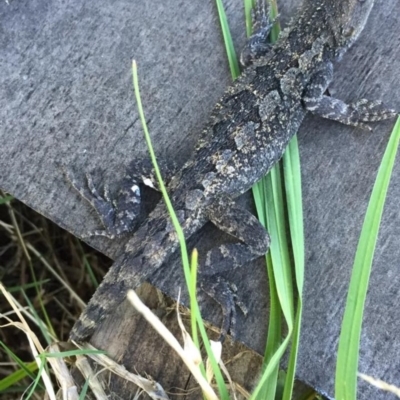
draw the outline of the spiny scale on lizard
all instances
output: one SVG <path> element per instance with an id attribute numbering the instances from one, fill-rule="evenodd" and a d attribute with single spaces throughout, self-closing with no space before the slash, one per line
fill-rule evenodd
<path id="1" fill-rule="evenodd" d="M 203 130 L 193 155 L 180 171 L 164 171 L 169 194 L 187 239 L 209 221 L 238 240 L 213 248 L 199 262 L 199 286 L 222 306 L 223 318 L 221 341 L 234 323 L 236 314 L 236 296 L 230 284 L 224 277 L 225 272 L 244 265 L 267 252 L 270 242 L 269 235 L 253 215 L 236 204 L 235 199 L 265 175 L 281 157 L 289 141 L 297 131 L 307 112 L 349 125 L 365 127 L 367 123 L 394 117 L 396 113 L 392 110 L 385 110 L 380 103 L 363 99 L 349 104 L 324 94 L 333 78 L 333 61 L 338 60 L 357 38 L 364 27 L 375 0 L 306 0 L 273 47 L 266 41 L 271 28 L 263 2 L 259 0 L 254 13 L 256 30 L 244 50 L 241 58 L 245 67 L 243 73 L 228 89 L 214 109 L 209 122 Z M 134 163 L 129 169 L 128 175 L 121 183 L 121 190 L 116 200 L 112 201 L 107 194 L 102 197 L 90 180 L 88 189 L 65 171 L 72 184 L 96 209 L 105 229 L 94 234 L 114 237 L 123 233 L 134 232 L 122 253 L 118 257 L 72 330 L 71 339 L 83 341 L 92 334 L 100 322 L 125 299 L 127 290 L 136 288 L 167 261 L 178 248 L 177 236 L 172 226 L 164 203 L 160 202 L 145 220 L 139 223 L 141 192 L 137 189 L 140 181 L 157 188 L 151 165 L 148 161 L 142 164 Z"/>

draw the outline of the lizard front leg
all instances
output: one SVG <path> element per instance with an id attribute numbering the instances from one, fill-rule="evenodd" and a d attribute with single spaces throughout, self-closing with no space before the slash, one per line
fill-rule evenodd
<path id="1" fill-rule="evenodd" d="M 272 22 L 269 17 L 271 5 L 268 0 L 267 5 L 265 0 L 257 0 L 255 7 L 252 10 L 252 17 L 253 33 L 248 39 L 246 44 L 241 53 L 240 57 L 240 61 L 243 67 L 246 67 L 250 65 L 255 61 L 268 53 L 271 48 L 271 44 L 269 41 L 269 36 L 270 32 L 278 18 L 278 15 Z"/>
<path id="2" fill-rule="evenodd" d="M 320 68 L 312 77 L 304 93 L 302 100 L 305 108 L 312 113 L 321 117 L 337 121 L 347 125 L 357 126 L 362 128 L 371 129 L 366 123 L 379 121 L 395 117 L 397 114 L 396 110 L 385 109 L 380 101 L 370 101 L 366 99 L 359 100 L 353 103 L 347 104 L 341 100 L 324 95 L 327 88 L 333 77 L 333 64 L 329 62 Z"/>
<path id="3" fill-rule="evenodd" d="M 78 181 L 68 169 L 63 166 L 62 170 L 67 179 L 83 198 L 88 201 L 98 214 L 104 227 L 104 230 L 96 230 L 92 232 L 88 232 L 84 237 L 97 236 L 104 236 L 112 239 L 126 233 L 133 232 L 138 224 L 143 213 L 141 198 L 141 191 L 139 185 L 141 183 L 155 190 L 159 190 L 151 161 L 150 159 L 131 162 L 127 169 L 127 173 L 120 183 L 118 193 L 115 199 L 111 199 L 107 185 L 104 185 L 103 195 L 94 183 L 91 174 L 86 174 L 87 184 Z M 162 164 L 164 182 L 168 182 L 172 175 L 172 171 Z"/>
<path id="4" fill-rule="evenodd" d="M 199 269 L 199 280 L 200 288 L 221 305 L 223 313 L 223 321 L 221 330 L 220 341 L 224 339 L 228 331 L 234 326 L 236 313 L 235 308 L 235 300 L 236 296 L 229 283 L 221 277 L 221 273 L 245 265 L 256 258 L 264 255 L 268 250 L 270 243 L 270 239 L 268 234 L 265 229 L 253 214 L 239 206 L 228 195 L 221 195 L 216 198 L 207 206 L 206 214 L 210 221 L 223 231 L 240 240 L 240 243 L 234 243 L 224 244 L 209 251 L 204 262 Z"/>

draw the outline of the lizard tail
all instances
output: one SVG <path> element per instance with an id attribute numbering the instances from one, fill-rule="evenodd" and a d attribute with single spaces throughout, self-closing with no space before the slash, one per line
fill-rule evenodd
<path id="1" fill-rule="evenodd" d="M 124 301 L 128 289 L 138 287 L 145 278 L 139 275 L 130 276 L 127 281 L 125 274 L 120 270 L 127 267 L 126 255 L 122 254 L 114 263 L 104 278 L 104 279 L 96 291 L 78 320 L 73 327 L 70 333 L 70 339 L 81 342 L 85 340 L 92 335 L 97 328 L 100 322 L 106 318 L 110 313 L 116 309 L 118 305 Z M 134 259 L 129 261 L 134 263 L 140 260 Z"/>
<path id="2" fill-rule="evenodd" d="M 123 302 L 129 289 L 135 289 L 162 264 L 171 253 L 175 251 L 177 244 L 176 236 L 170 234 L 169 230 L 165 229 L 166 221 L 165 216 L 159 217 L 158 215 L 153 219 L 149 219 L 126 244 L 124 252 L 117 258 L 105 276 L 102 282 L 89 302 L 86 308 L 72 329 L 70 335 L 70 339 L 81 342 L 85 340 L 92 335 L 97 328 L 100 322 L 104 320 L 107 316 L 114 312 L 119 305 Z"/>

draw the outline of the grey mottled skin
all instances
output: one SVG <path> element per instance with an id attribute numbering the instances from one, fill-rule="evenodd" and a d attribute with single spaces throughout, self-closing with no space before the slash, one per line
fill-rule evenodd
<path id="1" fill-rule="evenodd" d="M 362 100 L 350 105 L 324 94 L 332 78 L 332 62 L 340 57 L 357 38 L 365 24 L 375 0 L 306 0 L 288 28 L 283 31 L 277 43 L 272 48 L 266 41 L 270 29 L 263 5 L 259 3 L 255 12 L 256 31 L 242 54 L 242 61 L 246 66 L 242 76 L 228 88 L 224 96 L 216 106 L 208 123 L 204 129 L 193 155 L 181 170 L 168 179 L 168 191 L 187 239 L 208 221 L 238 239 L 237 243 L 223 245 L 213 249 L 204 256 L 199 273 L 200 287 L 214 298 L 223 308 L 224 318 L 222 338 L 235 320 L 235 297 L 227 282 L 222 277 L 223 272 L 241 266 L 267 252 L 270 241 L 268 234 L 255 217 L 235 203 L 235 198 L 248 190 L 278 162 L 291 138 L 298 130 L 306 113 L 310 112 L 345 124 L 357 126 L 367 123 L 393 117 L 394 111 L 385 111 L 378 102 Z M 128 242 L 123 253 L 118 257 L 71 332 L 71 339 L 80 341 L 89 337 L 101 321 L 124 300 L 128 289 L 135 289 L 165 262 L 178 247 L 177 237 L 163 202 L 161 201 Z M 102 198 L 89 178 L 89 191 L 72 179 L 73 184 L 98 211 L 106 230 L 95 233 L 112 237 L 134 229 L 136 219 L 140 213 L 140 192 L 138 186 L 140 179 L 152 186 L 154 179 L 148 180 L 149 165 L 145 174 L 135 166 L 137 180 L 129 176 L 121 183 L 121 192 L 117 201 L 112 202 L 107 194 Z"/>

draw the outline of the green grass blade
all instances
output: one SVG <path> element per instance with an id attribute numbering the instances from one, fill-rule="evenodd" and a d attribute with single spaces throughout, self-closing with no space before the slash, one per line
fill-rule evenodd
<path id="1" fill-rule="evenodd" d="M 190 275 L 189 262 L 186 243 L 183 232 L 176 215 L 164 184 L 151 141 L 145 118 L 141 101 L 138 79 L 136 62 L 133 60 L 132 65 L 134 91 L 140 118 L 146 142 L 150 156 L 160 188 L 163 198 L 165 202 L 173 224 L 178 236 L 178 238 L 182 246 L 182 261 L 187 268 L 184 267 L 185 277 L 189 283 L 190 281 Z"/>
<path id="2" fill-rule="evenodd" d="M 191 278 L 189 290 L 189 296 L 191 297 L 190 304 L 197 302 L 196 296 L 197 286 L 197 274 L 198 258 L 198 254 L 197 249 L 192 250 L 191 263 Z M 197 321 L 198 319 L 195 317 L 194 312 L 191 312 L 191 329 L 192 337 L 193 341 L 198 349 L 200 348 L 200 344 L 198 336 Z"/>
<path id="3" fill-rule="evenodd" d="M 276 21 L 270 33 L 270 39 L 273 44 L 278 38 L 281 29 L 279 21 Z M 270 0 L 271 8 L 271 18 L 275 18 L 278 14 L 278 9 L 276 0 Z"/>
<path id="4" fill-rule="evenodd" d="M 293 298 L 292 273 L 289 254 L 290 250 L 286 238 L 285 210 L 283 208 L 282 179 L 280 175 L 279 167 L 275 167 L 268 176 L 261 181 L 257 186 L 264 186 L 265 189 L 253 190 L 258 214 L 262 222 L 262 214 L 269 214 L 261 210 L 259 203 L 266 200 L 257 200 L 259 193 L 266 190 L 269 195 L 265 206 L 265 210 L 274 210 L 275 216 L 268 218 L 267 226 L 272 238 L 280 243 L 276 248 L 272 245 L 270 250 L 273 262 L 273 268 L 268 268 L 268 275 L 270 280 L 275 279 L 280 302 L 288 327 L 288 335 L 284 343 L 292 337 L 292 344 L 284 386 L 283 399 L 291 399 L 293 388 L 299 341 L 302 310 L 302 304 L 301 300 L 304 276 L 304 241 L 301 190 L 300 161 L 297 140 L 293 137 L 283 158 L 286 194 L 289 222 L 295 267 L 296 287 L 299 298 L 295 317 L 293 307 L 294 302 Z M 265 361 L 275 362 L 270 353 L 272 349 L 276 349 L 279 343 L 276 336 L 270 334 L 280 328 L 272 326 L 281 321 L 276 317 L 280 313 L 279 305 L 274 298 L 275 295 L 270 282 L 270 296 L 271 308 L 269 324 L 269 330 L 265 355 Z M 271 377 L 265 379 L 264 389 L 260 389 L 259 398 L 274 399 L 273 394 L 275 390 L 270 387 L 277 384 L 278 370 L 278 364 L 276 364 Z M 279 32 L 279 27 L 277 23 L 271 33 L 272 42 L 277 39 Z M 276 2 L 272 1 L 271 18 L 277 14 Z M 282 353 L 286 349 L 283 345 L 278 348 L 278 353 Z"/>
<path id="5" fill-rule="evenodd" d="M 289 327 L 293 321 L 293 296 L 292 275 L 289 250 L 289 246 L 286 233 L 286 219 L 285 215 L 282 185 L 282 179 L 279 166 L 276 166 L 265 179 L 267 195 L 267 227 L 274 239 L 271 243 L 270 251 L 273 264 L 274 274 L 279 299 L 282 310 Z M 262 181 L 258 184 L 264 184 Z"/>
<path id="6" fill-rule="evenodd" d="M 267 262 L 267 267 L 270 284 L 270 314 L 266 347 L 264 358 L 265 369 L 261 380 L 253 395 L 257 394 L 259 399 L 274 400 L 278 382 L 279 362 L 289 343 L 293 327 L 293 292 L 291 267 L 288 244 L 286 236 L 286 230 L 285 211 L 283 207 L 283 201 L 282 180 L 279 166 L 275 166 L 267 177 L 257 184 L 256 195 L 263 192 L 263 213 L 267 218 L 261 222 L 266 225 L 272 238 L 269 253 L 272 263 Z M 281 346 L 281 337 L 276 336 L 281 330 L 281 312 L 283 313 L 288 329 L 288 334 Z M 256 199 L 257 213 L 260 200 Z M 275 282 L 275 291 L 273 287 L 271 281 Z"/>
<path id="7" fill-rule="evenodd" d="M 92 349 L 73 349 L 75 350 L 70 350 L 59 352 L 53 352 L 51 353 L 47 352 L 43 352 L 38 355 L 38 357 L 42 359 L 43 362 L 45 362 L 47 358 L 60 358 L 75 357 L 78 355 L 86 355 L 93 354 L 98 355 L 107 354 L 107 352 L 102 350 Z"/>
<path id="8" fill-rule="evenodd" d="M 302 212 L 300 164 L 297 139 L 293 138 L 284 156 L 285 183 L 288 206 L 289 223 L 295 263 L 296 288 L 299 295 L 299 303 L 294 317 L 294 306 L 292 280 L 292 272 L 290 263 L 289 248 L 286 238 L 286 229 L 285 212 L 283 205 L 282 181 L 279 166 L 273 169 L 269 176 L 253 187 L 253 193 L 256 205 L 257 213 L 261 223 L 268 228 L 272 239 L 270 255 L 266 257 L 269 280 L 270 300 L 270 312 L 267 341 L 264 359 L 266 365 L 262 379 L 254 394 L 260 398 L 274 400 L 278 381 L 279 357 L 283 355 L 292 333 L 294 334 L 293 340 L 285 382 L 283 399 L 290 399 L 292 394 L 299 341 L 302 310 L 302 304 L 301 300 L 304 276 L 304 240 Z M 248 36 L 252 30 L 251 11 L 254 4 L 253 0 L 244 0 L 246 31 Z M 281 346 L 281 312 L 283 312 L 288 328 L 288 336 Z M 272 42 L 277 40 L 280 29 L 279 24 L 275 24 L 270 36 Z M 271 19 L 277 15 L 277 7 L 276 0 L 271 0 Z M 221 18 L 221 12 L 219 7 L 221 25 L 227 27 L 226 17 Z M 233 48 L 233 43 L 224 43 L 227 49 Z M 230 35 L 224 35 L 224 40 L 230 39 Z M 227 51 L 228 60 L 231 54 Z M 234 79 L 238 76 L 232 73 Z"/>
<path id="9" fill-rule="evenodd" d="M 295 267 L 296 282 L 298 293 L 302 294 L 304 282 L 304 260 L 305 254 L 304 235 L 303 212 L 302 199 L 300 158 L 297 137 L 295 135 L 290 142 L 287 150 L 283 157 L 283 161 L 285 182 L 286 195 L 291 242 Z"/>
<path id="10" fill-rule="evenodd" d="M 3 195 L 5 196 L 0 196 L 0 205 L 5 204 L 11 202 L 11 201 L 14 197 L 10 195 Z"/>
<path id="11" fill-rule="evenodd" d="M 268 363 L 265 367 L 265 369 L 259 381 L 257 386 L 251 395 L 250 400 L 267 400 L 262 394 L 266 386 L 266 382 L 277 367 L 288 346 L 290 342 L 290 336 L 287 336 L 270 359 Z"/>
<path id="12" fill-rule="evenodd" d="M 139 114 L 145 137 L 146 142 L 162 195 L 170 216 L 175 230 L 176 230 L 181 250 L 181 254 L 186 284 L 189 290 L 193 287 L 191 280 L 191 276 L 188 253 L 184 234 L 174 210 L 163 181 L 152 145 L 143 110 L 140 93 L 138 79 L 136 62 L 132 61 L 132 73 L 133 85 Z M 212 352 L 202 319 L 201 318 L 199 307 L 195 295 L 189 293 L 191 302 L 191 311 L 195 313 L 200 331 L 206 351 L 211 363 L 220 395 L 222 399 L 228 399 L 229 397 L 221 371 Z"/>
<path id="13" fill-rule="evenodd" d="M 245 21 L 246 29 L 246 36 L 249 37 L 252 33 L 253 29 L 252 22 L 252 11 L 254 6 L 253 1 L 254 0 L 244 0 Z"/>
<path id="14" fill-rule="evenodd" d="M 305 256 L 304 230 L 303 221 L 301 183 L 300 158 L 296 135 L 289 144 L 288 149 L 283 158 L 284 171 L 286 195 L 291 241 L 294 262 L 295 274 L 295 279 L 298 297 L 297 302 L 297 307 L 292 336 L 292 341 L 283 393 L 282 400 L 291 400 L 292 398 L 300 336 L 301 321 L 303 304 L 302 301 L 302 295 L 304 282 Z"/>
<path id="15" fill-rule="evenodd" d="M 0 380 L 0 394 L 10 387 L 14 386 L 15 385 L 23 379 L 27 377 L 27 376 L 31 376 L 32 378 L 32 375 L 27 373 L 25 369 L 19 369 Z M 31 373 L 37 370 L 37 366 L 36 362 L 33 362 L 29 363 L 25 363 L 25 368 L 29 370 Z"/>
<path id="16" fill-rule="evenodd" d="M 0 340 L 0 345 L 8 355 L 20 368 L 20 369 L 11 374 L 0 381 L 0 391 L 6 390 L 7 388 L 16 384 L 22 379 L 28 376 L 32 379 L 35 379 L 35 375 L 34 373 L 38 368 L 37 363 L 34 361 L 30 363 L 25 363 L 18 357 Z"/>
<path id="17" fill-rule="evenodd" d="M 36 282 L 26 283 L 26 284 L 8 287 L 7 286 L 7 291 L 10 293 L 14 293 L 24 291 L 26 291 L 33 288 L 37 288 L 38 285 L 42 286 L 52 281 L 50 280 L 52 279 L 45 279 Z"/>
<path id="18" fill-rule="evenodd" d="M 56 338 L 53 328 L 46 312 L 44 314 L 47 324 L 44 323 L 42 319 L 39 315 L 31 301 L 24 291 L 21 292 L 28 306 L 30 311 L 36 322 L 45 340 L 48 345 L 54 341 L 53 338 Z M 40 295 L 39 301 L 42 311 L 45 310 L 42 300 L 42 298 Z"/>
<path id="19" fill-rule="evenodd" d="M 89 386 L 89 379 L 86 379 L 86 380 L 83 386 L 82 387 L 81 391 L 79 395 L 79 400 L 83 400 L 88 397 L 86 397 Z"/>
<path id="20" fill-rule="evenodd" d="M 85 252 L 79 239 L 76 238 L 75 243 L 79 250 L 82 257 L 83 264 L 91 282 L 96 289 L 99 285 L 99 283 L 91 266 L 86 256 Z"/>
<path id="21" fill-rule="evenodd" d="M 266 256 L 267 262 L 267 269 L 269 278 L 270 300 L 270 313 L 266 349 L 264 359 L 267 366 L 264 370 L 265 379 L 260 379 L 264 384 L 258 387 L 256 391 L 258 398 L 273 400 L 275 396 L 278 378 L 279 366 L 279 357 L 274 356 L 280 348 L 282 356 L 288 342 L 284 347 L 279 347 L 281 342 L 281 309 L 273 273 L 273 268 L 270 255 Z M 231 70 L 232 78 L 236 79 L 239 73 L 239 69 L 237 63 L 237 57 L 231 58 L 232 54 L 233 45 L 224 10 L 221 4 L 217 1 L 218 10 L 222 31 L 228 33 L 223 35 L 229 63 Z M 253 187 L 253 191 L 257 212 L 261 223 L 266 227 L 267 221 L 267 192 L 265 184 L 260 183 Z M 245 0 L 244 2 L 247 33 L 250 33 L 252 29 L 251 24 L 251 10 L 253 7 L 253 0 Z M 272 237 L 277 237 L 278 235 L 273 228 L 270 232 Z M 279 258 L 280 250 L 274 252 L 275 256 Z M 272 363 L 267 364 L 272 358 Z M 232 65 L 236 66 L 233 69 Z M 276 360 L 275 364 L 273 360 Z"/>
<path id="22" fill-rule="evenodd" d="M 229 65 L 232 77 L 235 79 L 240 75 L 240 70 L 238 61 L 234 47 L 225 11 L 221 0 L 216 0 L 216 3 L 222 32 Z"/>
<path id="23" fill-rule="evenodd" d="M 266 259 L 267 274 L 269 278 L 269 286 L 270 310 L 267 337 L 266 345 L 264 355 L 264 367 L 267 366 L 273 356 L 278 350 L 281 343 L 282 335 L 282 313 L 273 270 L 273 265 L 270 252 L 267 252 Z M 252 188 L 258 216 L 261 223 L 266 227 L 267 221 L 267 185 L 259 183 Z M 275 397 L 278 381 L 279 364 L 277 363 L 275 367 L 271 369 L 271 374 L 265 379 L 265 384 L 258 389 L 257 397 L 261 399 L 274 399 Z M 264 374 L 266 373 L 264 368 Z"/>
<path id="24" fill-rule="evenodd" d="M 297 359 L 300 340 L 300 333 L 302 314 L 302 301 L 299 296 L 297 304 L 297 308 L 294 321 L 292 335 L 292 340 L 291 344 L 288 364 L 285 379 L 282 400 L 290 400 L 292 399 L 296 368 L 297 364 Z"/>
<path id="25" fill-rule="evenodd" d="M 365 217 L 355 257 L 343 319 L 339 342 L 335 381 L 335 396 L 337 400 L 355 400 L 357 393 L 357 374 L 362 321 L 365 301 L 376 243 L 385 200 L 400 138 L 400 119 L 398 119 L 392 133 L 381 163 L 373 189 Z"/>
<path id="26" fill-rule="evenodd" d="M 33 384 L 32 384 L 28 393 L 26 397 L 27 400 L 31 398 L 38 387 L 40 387 L 40 382 L 42 374 L 45 369 L 45 363 L 42 363 L 40 366 L 38 373 L 34 380 Z"/>
<path id="27" fill-rule="evenodd" d="M 269 276 L 270 304 L 270 312 L 266 346 L 264 354 L 264 366 L 268 364 L 268 363 L 279 348 L 282 338 L 282 314 L 273 271 L 273 266 L 270 254 L 267 254 L 266 259 L 268 278 Z M 279 364 L 277 364 L 261 389 L 259 398 L 266 399 L 273 399 L 276 397 L 276 393 L 278 382 Z"/>

